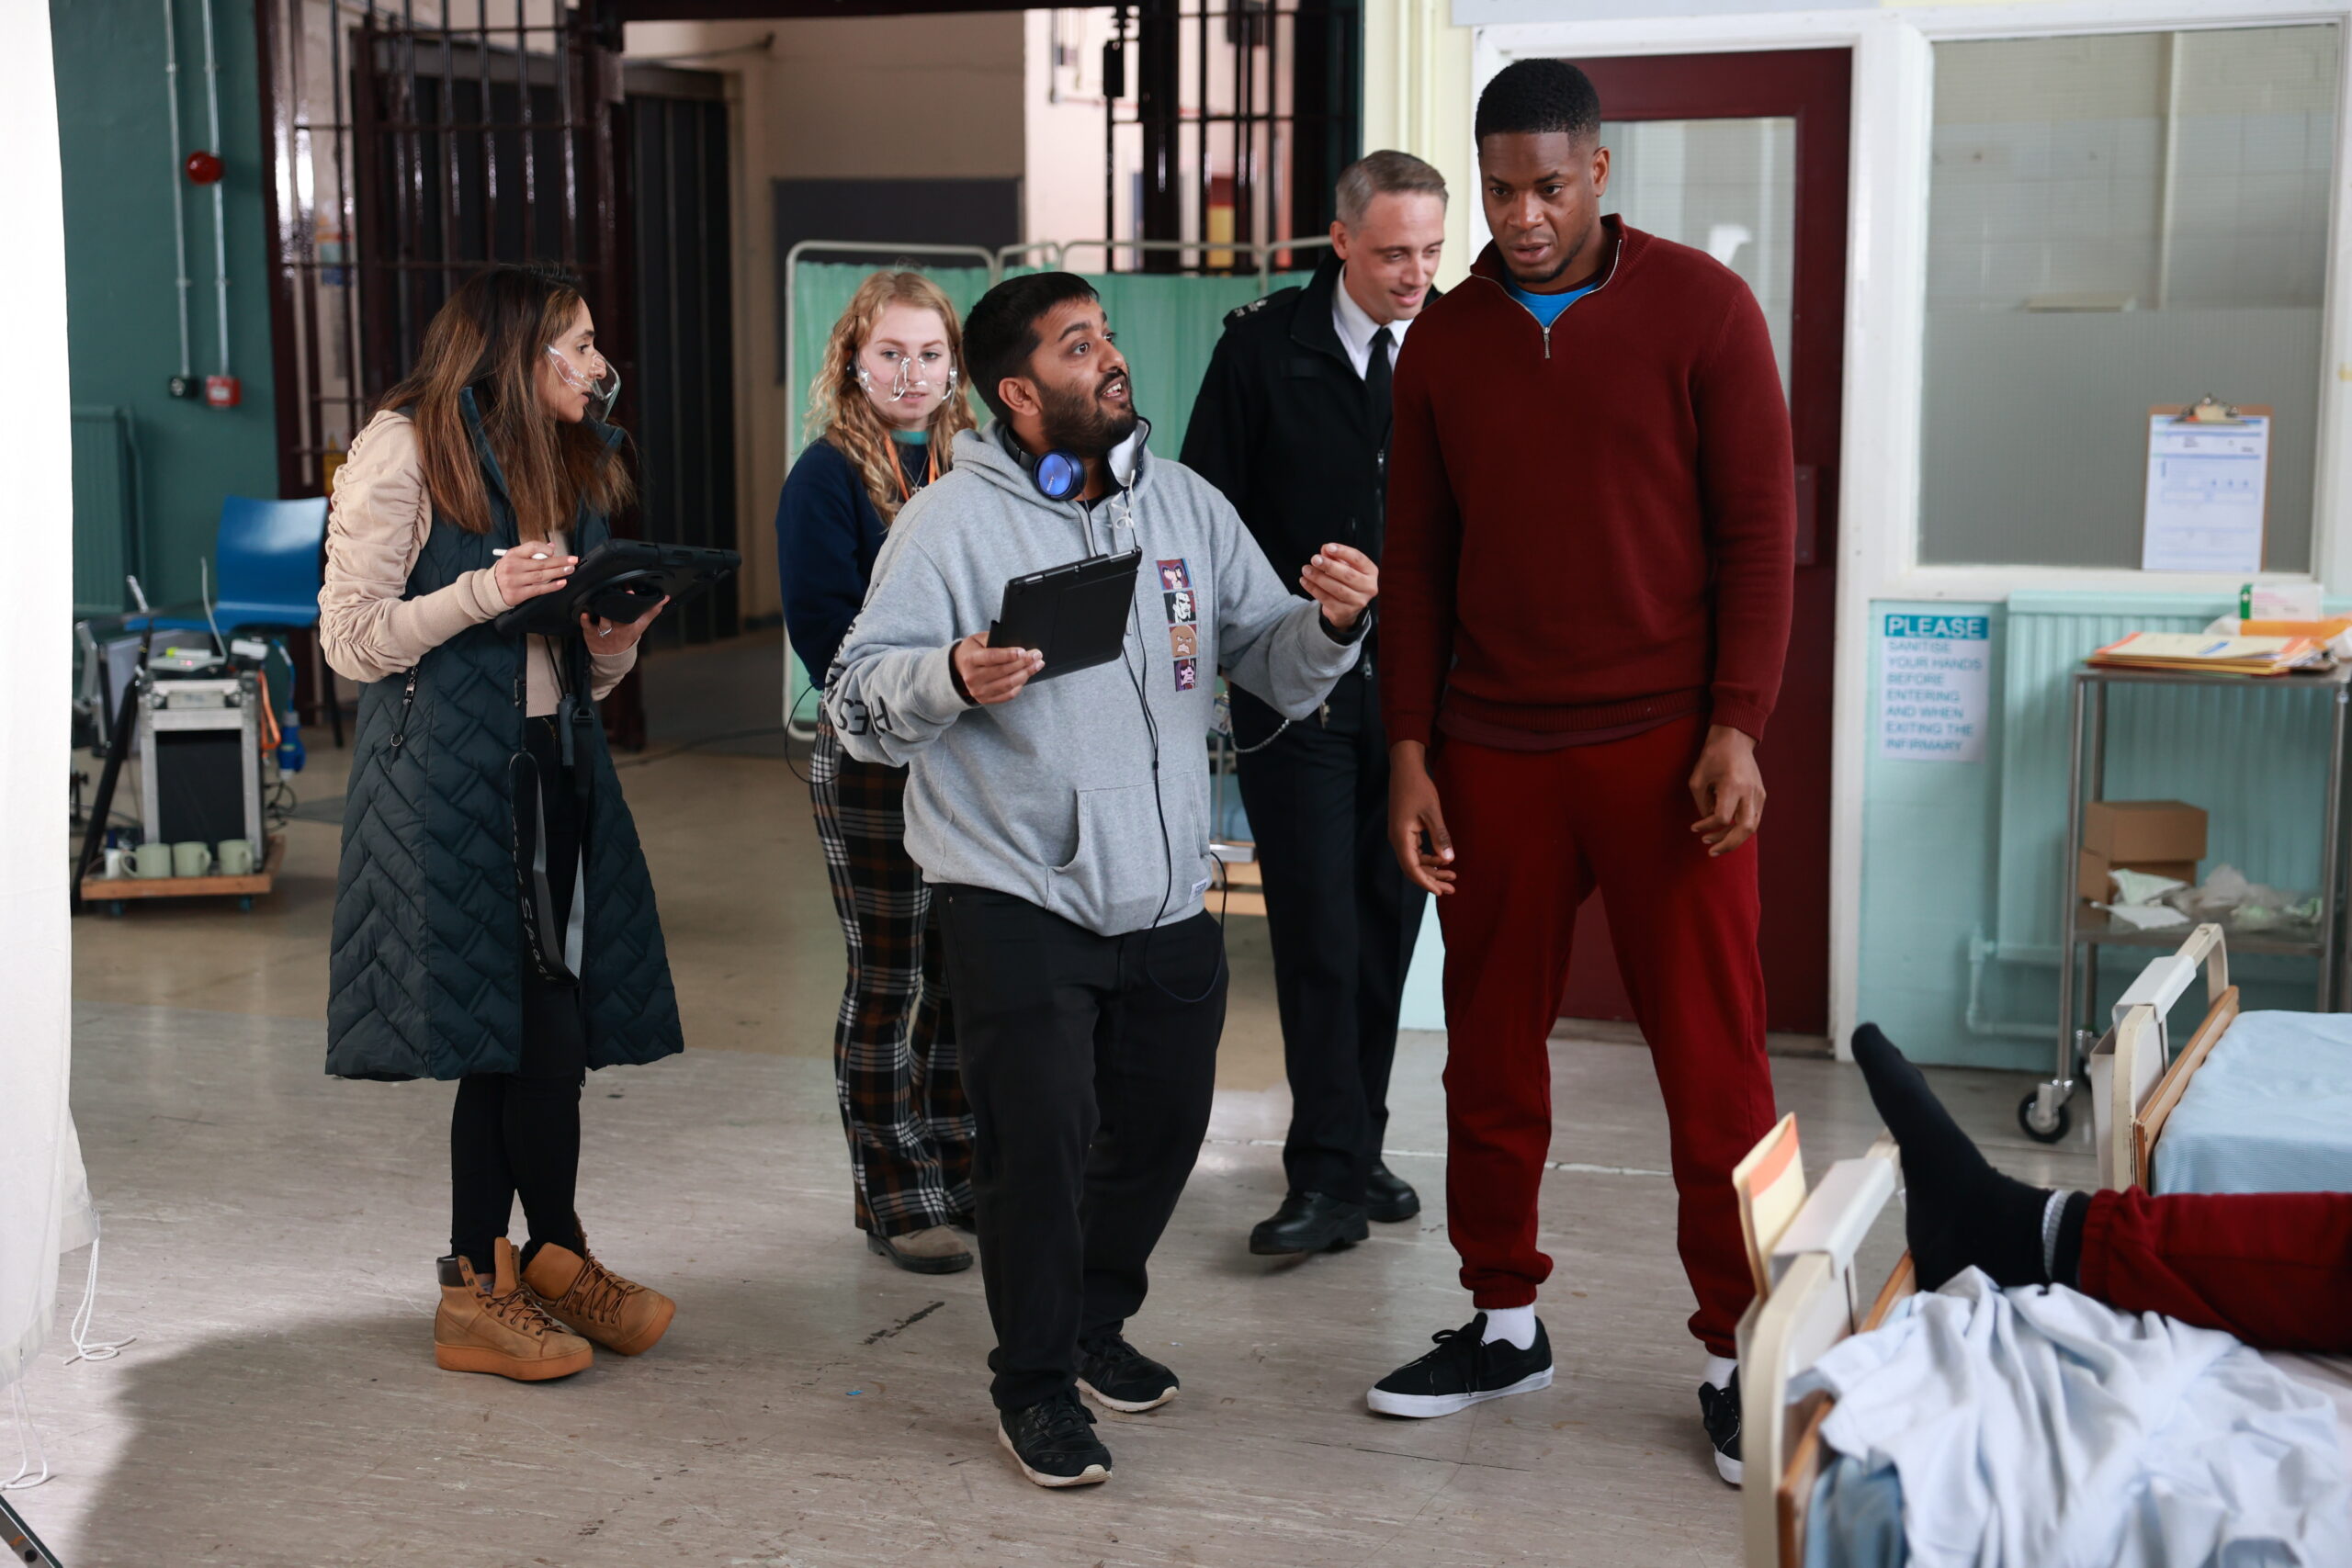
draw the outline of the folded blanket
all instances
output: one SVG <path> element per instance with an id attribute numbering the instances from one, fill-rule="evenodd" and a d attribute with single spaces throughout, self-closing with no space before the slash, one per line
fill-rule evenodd
<path id="1" fill-rule="evenodd" d="M 1883 1328 L 1842 1341 L 1792 1384 L 1792 1399 L 1822 1388 L 1837 1396 L 1823 1438 L 1860 1468 L 1840 1475 L 1858 1483 L 1890 1469 L 1900 1482 L 1903 1541 L 1918 1568 L 2156 1568 L 2161 1565 L 2337 1567 L 2352 1564 L 2352 1495 L 2330 1404 L 2320 1394 L 2298 1386 L 2230 1336 L 2153 1314 L 2123 1314 L 2064 1287 L 2003 1292 L 1973 1269 L 1933 1294 L 1917 1297 Z"/>

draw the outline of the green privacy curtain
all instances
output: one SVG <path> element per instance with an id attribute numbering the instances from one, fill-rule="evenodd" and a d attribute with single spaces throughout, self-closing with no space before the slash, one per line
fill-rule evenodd
<path id="1" fill-rule="evenodd" d="M 1151 450 L 1159 457 L 1175 459 L 1180 454 L 1193 402 L 1228 311 L 1260 297 L 1261 289 L 1255 276 L 1230 276 L 1123 273 L 1085 275 L 1102 298 L 1106 315 L 1132 367 L 1136 405 L 1152 422 Z M 1275 275 L 1269 287 L 1276 289 L 1305 282 L 1312 274 Z"/>
<path id="2" fill-rule="evenodd" d="M 796 268 L 790 310 L 791 379 L 798 384 L 788 411 L 787 450 L 796 457 L 805 443 L 805 427 L 809 394 L 833 327 L 864 281 L 881 267 L 862 264 L 801 262 Z M 888 269 L 920 271 L 941 287 L 959 312 L 967 312 L 989 286 L 989 270 L 981 266 L 910 266 Z"/>

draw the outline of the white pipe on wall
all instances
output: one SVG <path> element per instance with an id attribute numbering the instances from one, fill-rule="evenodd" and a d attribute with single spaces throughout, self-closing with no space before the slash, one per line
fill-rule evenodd
<path id="1" fill-rule="evenodd" d="M 2157 225 L 2156 278 L 2153 306 L 2160 311 L 2167 307 L 2170 297 L 2179 151 L 2180 82 L 2186 34 L 2177 30 L 2165 35 L 2163 44 L 2164 122 L 2162 135 L 2162 169 Z"/>
<path id="2" fill-rule="evenodd" d="M 188 275 L 186 236 L 183 156 L 179 122 L 179 69 L 176 53 L 176 31 L 173 0 L 163 0 L 167 90 L 166 108 L 171 152 L 170 177 L 176 271 L 176 306 L 179 352 L 178 375 L 184 382 L 193 378 L 189 304 L 190 278 Z"/>
<path id="3" fill-rule="evenodd" d="M 216 265 L 219 351 L 219 374 L 226 378 L 231 372 L 229 310 L 229 279 L 226 244 L 225 177 L 212 183 Z M 222 154 L 218 75 L 219 65 L 211 0 L 203 0 L 202 16 L 205 47 L 208 107 L 210 150 L 217 158 Z"/>

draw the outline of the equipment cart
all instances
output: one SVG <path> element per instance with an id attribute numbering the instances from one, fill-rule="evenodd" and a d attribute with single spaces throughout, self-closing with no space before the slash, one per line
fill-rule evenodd
<path id="1" fill-rule="evenodd" d="M 2120 684 L 2153 684 L 2303 691 L 2324 697 L 2328 735 L 2324 800 L 2319 912 L 2316 927 L 2270 933 L 2230 930 L 2228 944 L 2234 953 L 2306 956 L 2318 960 L 2316 1011 L 2346 1010 L 2346 953 L 2344 795 L 2346 780 L 2347 705 L 2352 705 L 2352 661 L 2327 671 L 2252 679 L 2184 671 L 2110 669 L 2085 664 L 2075 669 L 2070 681 L 2070 739 L 2065 859 L 2061 874 L 2059 1014 L 2053 1077 L 2030 1091 L 2019 1105 L 2018 1122 L 2027 1134 L 2043 1143 L 2058 1143 L 2069 1131 L 2068 1103 L 2081 1082 L 2087 1053 L 2101 1032 L 2095 1024 L 2100 954 L 2105 946 L 2162 950 L 2177 947 L 2185 928 L 2147 931 L 2110 928 L 2105 912 L 2081 904 L 2076 885 L 2086 801 L 2101 799 L 2104 792 L 2109 687 Z"/>

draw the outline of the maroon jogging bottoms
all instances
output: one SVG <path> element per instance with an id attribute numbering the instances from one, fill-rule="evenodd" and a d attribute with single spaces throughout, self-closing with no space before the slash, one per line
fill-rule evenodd
<path id="1" fill-rule="evenodd" d="M 2352 1352 L 2352 1192 L 2151 1195 L 2136 1190 L 2092 1193 L 2085 1223 L 2077 1280 L 2083 1292 L 2123 1310 L 2156 1312 L 2198 1325 L 2222 1329 L 2256 1348 L 2334 1353 Z"/>
<path id="2" fill-rule="evenodd" d="M 1775 1120 L 1767 1055 L 1755 846 L 1713 860 L 1690 827 L 1700 816 L 1686 784 L 1704 735 L 1705 718 L 1694 716 L 1623 740 L 1531 753 L 1442 739 L 1431 768 L 1455 852 L 1456 890 L 1437 901 L 1446 949 L 1443 987 L 1448 1033 L 1448 1226 L 1478 1309 L 1532 1303 L 1553 1261 L 1538 1248 L 1538 1196 L 1553 1128 L 1548 1041 L 1565 989 L 1577 909 L 1596 887 L 1602 893 L 1621 972 L 1655 1065 L 1668 1112 L 1672 1171 L 1679 1197 L 1679 1249 L 1699 1305 L 1689 1325 L 1713 1354 L 1733 1356 L 1736 1323 L 1753 1294 L 1730 1173 Z"/>

